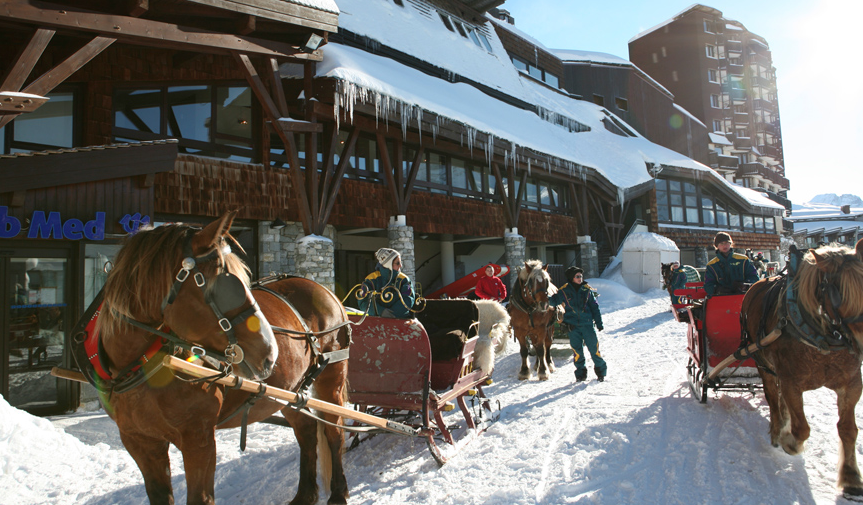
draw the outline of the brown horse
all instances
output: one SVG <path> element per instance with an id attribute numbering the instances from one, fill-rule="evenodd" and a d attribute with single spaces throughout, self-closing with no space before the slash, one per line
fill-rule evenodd
<path id="1" fill-rule="evenodd" d="M 549 290 L 556 291 L 545 266 L 538 260 L 529 260 L 524 263 L 524 268 L 520 269 L 511 296 L 508 308 L 514 337 L 519 341 L 522 365 L 518 374 L 518 380 L 530 379 L 531 373 L 528 363 L 529 346 L 528 337 L 536 352 L 535 368 L 539 380 L 547 380 L 549 371 L 554 373 L 555 369 L 551 354 L 551 347 L 553 339 L 553 327 L 557 310 L 549 305 Z"/>
<path id="2" fill-rule="evenodd" d="M 280 409 L 295 432 L 301 452 L 298 492 L 291 504 L 317 503 L 316 448 L 320 453 L 325 484 L 332 475 L 329 503 L 346 503 L 348 492 L 341 461 L 343 437 L 339 428 L 324 426 L 279 403 L 218 385 L 184 380 L 165 368 L 155 369 L 147 365 L 162 361 L 147 350 L 160 347 L 158 338 L 175 335 L 175 344 L 161 349 L 186 357 L 206 355 L 204 362 L 277 387 L 295 391 L 313 375 L 322 355 L 348 346 L 345 309 L 329 290 L 303 278 L 281 278 L 268 283 L 253 296 L 248 286 L 248 269 L 228 248 L 229 230 L 235 214 L 231 212 L 202 230 L 184 225 L 168 225 L 136 233 L 120 251 L 104 289 L 104 299 L 97 327 L 103 350 L 101 361 L 111 376 L 99 383 L 103 405 L 117 423 L 123 443 L 140 468 L 150 504 L 174 504 L 168 449 L 172 443 L 182 452 L 190 504 L 214 504 L 214 478 L 216 462 L 215 429 L 235 427 L 265 419 Z M 342 406 L 347 372 L 347 360 L 326 366 L 313 383 L 315 396 Z M 140 364 L 145 381 L 125 380 L 139 372 L 130 369 Z M 323 416 L 335 425 L 341 422 L 336 416 Z M 195 345 L 191 352 L 183 351 L 187 343 Z"/>
<path id="3" fill-rule="evenodd" d="M 792 248 L 788 277 L 764 279 L 753 285 L 744 297 L 741 314 L 745 332 L 757 340 L 777 328 L 781 329 L 781 337 L 758 353 L 767 369 L 759 367 L 770 412 L 770 443 L 793 455 L 802 452 L 811 431 L 804 414 L 802 392 L 827 387 L 836 393 L 839 413 L 838 432 L 841 443 L 840 448 L 838 483 L 846 496 L 863 497 L 863 481 L 856 462 L 856 441 L 858 430 L 855 418 L 855 407 L 863 392 L 861 376 L 861 350 L 863 346 L 863 239 L 852 249 L 844 246 L 832 245 L 810 250 L 804 255 Z"/>

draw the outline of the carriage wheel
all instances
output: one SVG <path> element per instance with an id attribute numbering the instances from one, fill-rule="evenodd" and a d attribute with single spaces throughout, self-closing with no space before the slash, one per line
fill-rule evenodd
<path id="1" fill-rule="evenodd" d="M 708 387 L 704 377 L 704 373 L 695 361 L 690 357 L 687 364 L 687 373 L 688 383 L 695 399 L 701 403 L 706 403 Z"/>

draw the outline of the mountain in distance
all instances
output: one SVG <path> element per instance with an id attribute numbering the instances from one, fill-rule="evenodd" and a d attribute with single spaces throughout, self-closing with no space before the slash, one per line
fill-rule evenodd
<path id="1" fill-rule="evenodd" d="M 863 207 L 863 200 L 859 196 L 848 194 L 839 195 L 835 194 L 818 194 L 807 203 L 825 204 L 837 206 L 849 205 L 853 208 Z"/>

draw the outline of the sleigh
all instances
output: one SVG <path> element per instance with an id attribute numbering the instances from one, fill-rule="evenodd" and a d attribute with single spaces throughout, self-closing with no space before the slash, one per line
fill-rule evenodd
<path id="1" fill-rule="evenodd" d="M 416 319 L 407 320 L 375 317 L 366 317 L 361 324 L 353 328 L 348 377 L 350 400 L 357 410 L 413 427 L 425 437 L 432 455 L 441 466 L 456 449 L 474 435 L 484 430 L 492 416 L 491 401 L 484 393 L 483 386 L 491 383 L 488 372 L 474 367 L 474 351 L 479 338 L 476 333 L 477 307 L 471 300 L 429 300 Z M 352 443 L 353 448 L 368 436 L 354 435 Z M 351 320 L 360 321 L 361 315 L 351 315 Z"/>
<path id="2" fill-rule="evenodd" d="M 681 303 L 672 305 L 672 312 L 677 320 L 687 324 L 687 350 L 689 357 L 686 367 L 688 382 L 695 398 L 701 403 L 706 403 L 708 390 L 721 391 L 743 390 L 752 392 L 763 387 L 756 364 L 752 358 L 728 362 L 728 358 L 737 351 L 741 344 L 740 311 L 744 294 L 707 296 L 702 283 L 687 283 L 684 289 L 675 290 L 674 294 L 679 297 Z"/>

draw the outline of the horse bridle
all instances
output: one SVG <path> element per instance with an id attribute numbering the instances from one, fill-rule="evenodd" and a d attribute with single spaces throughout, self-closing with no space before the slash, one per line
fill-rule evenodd
<path id="1" fill-rule="evenodd" d="M 521 285 L 520 296 L 513 296 L 510 301 L 514 306 L 529 316 L 530 327 L 533 327 L 533 314 L 540 311 L 538 307 L 539 303 L 536 299 L 536 291 L 532 291 L 530 287 L 528 286 L 529 282 L 523 282 L 520 278 L 516 281 Z M 527 297 L 531 297 L 532 303 L 527 304 Z M 533 284 L 537 284 L 535 281 Z"/>
<path id="2" fill-rule="evenodd" d="M 240 307 L 246 302 L 247 291 L 243 282 L 233 274 L 226 272 L 217 275 L 210 289 L 206 289 L 207 280 L 197 266 L 219 258 L 220 248 L 216 247 L 201 255 L 195 257 L 191 249 L 191 240 L 196 229 L 192 228 L 188 231 L 184 247 L 184 256 L 171 288 L 161 304 L 161 310 L 163 315 L 166 308 L 175 301 L 185 281 L 191 276 L 196 286 L 201 289 L 204 299 L 216 316 L 220 327 L 227 337 L 228 343 L 224 351 L 220 353 L 185 341 L 172 332 L 168 333 L 136 320 L 127 317 L 123 318 L 134 326 L 144 329 L 169 341 L 177 348 L 181 348 L 200 357 L 208 357 L 224 365 L 229 371 L 232 365 L 244 363 L 244 352 L 238 343 L 234 328 L 261 311 L 257 303 L 253 298 L 251 306 L 230 320 L 224 314 Z"/>

